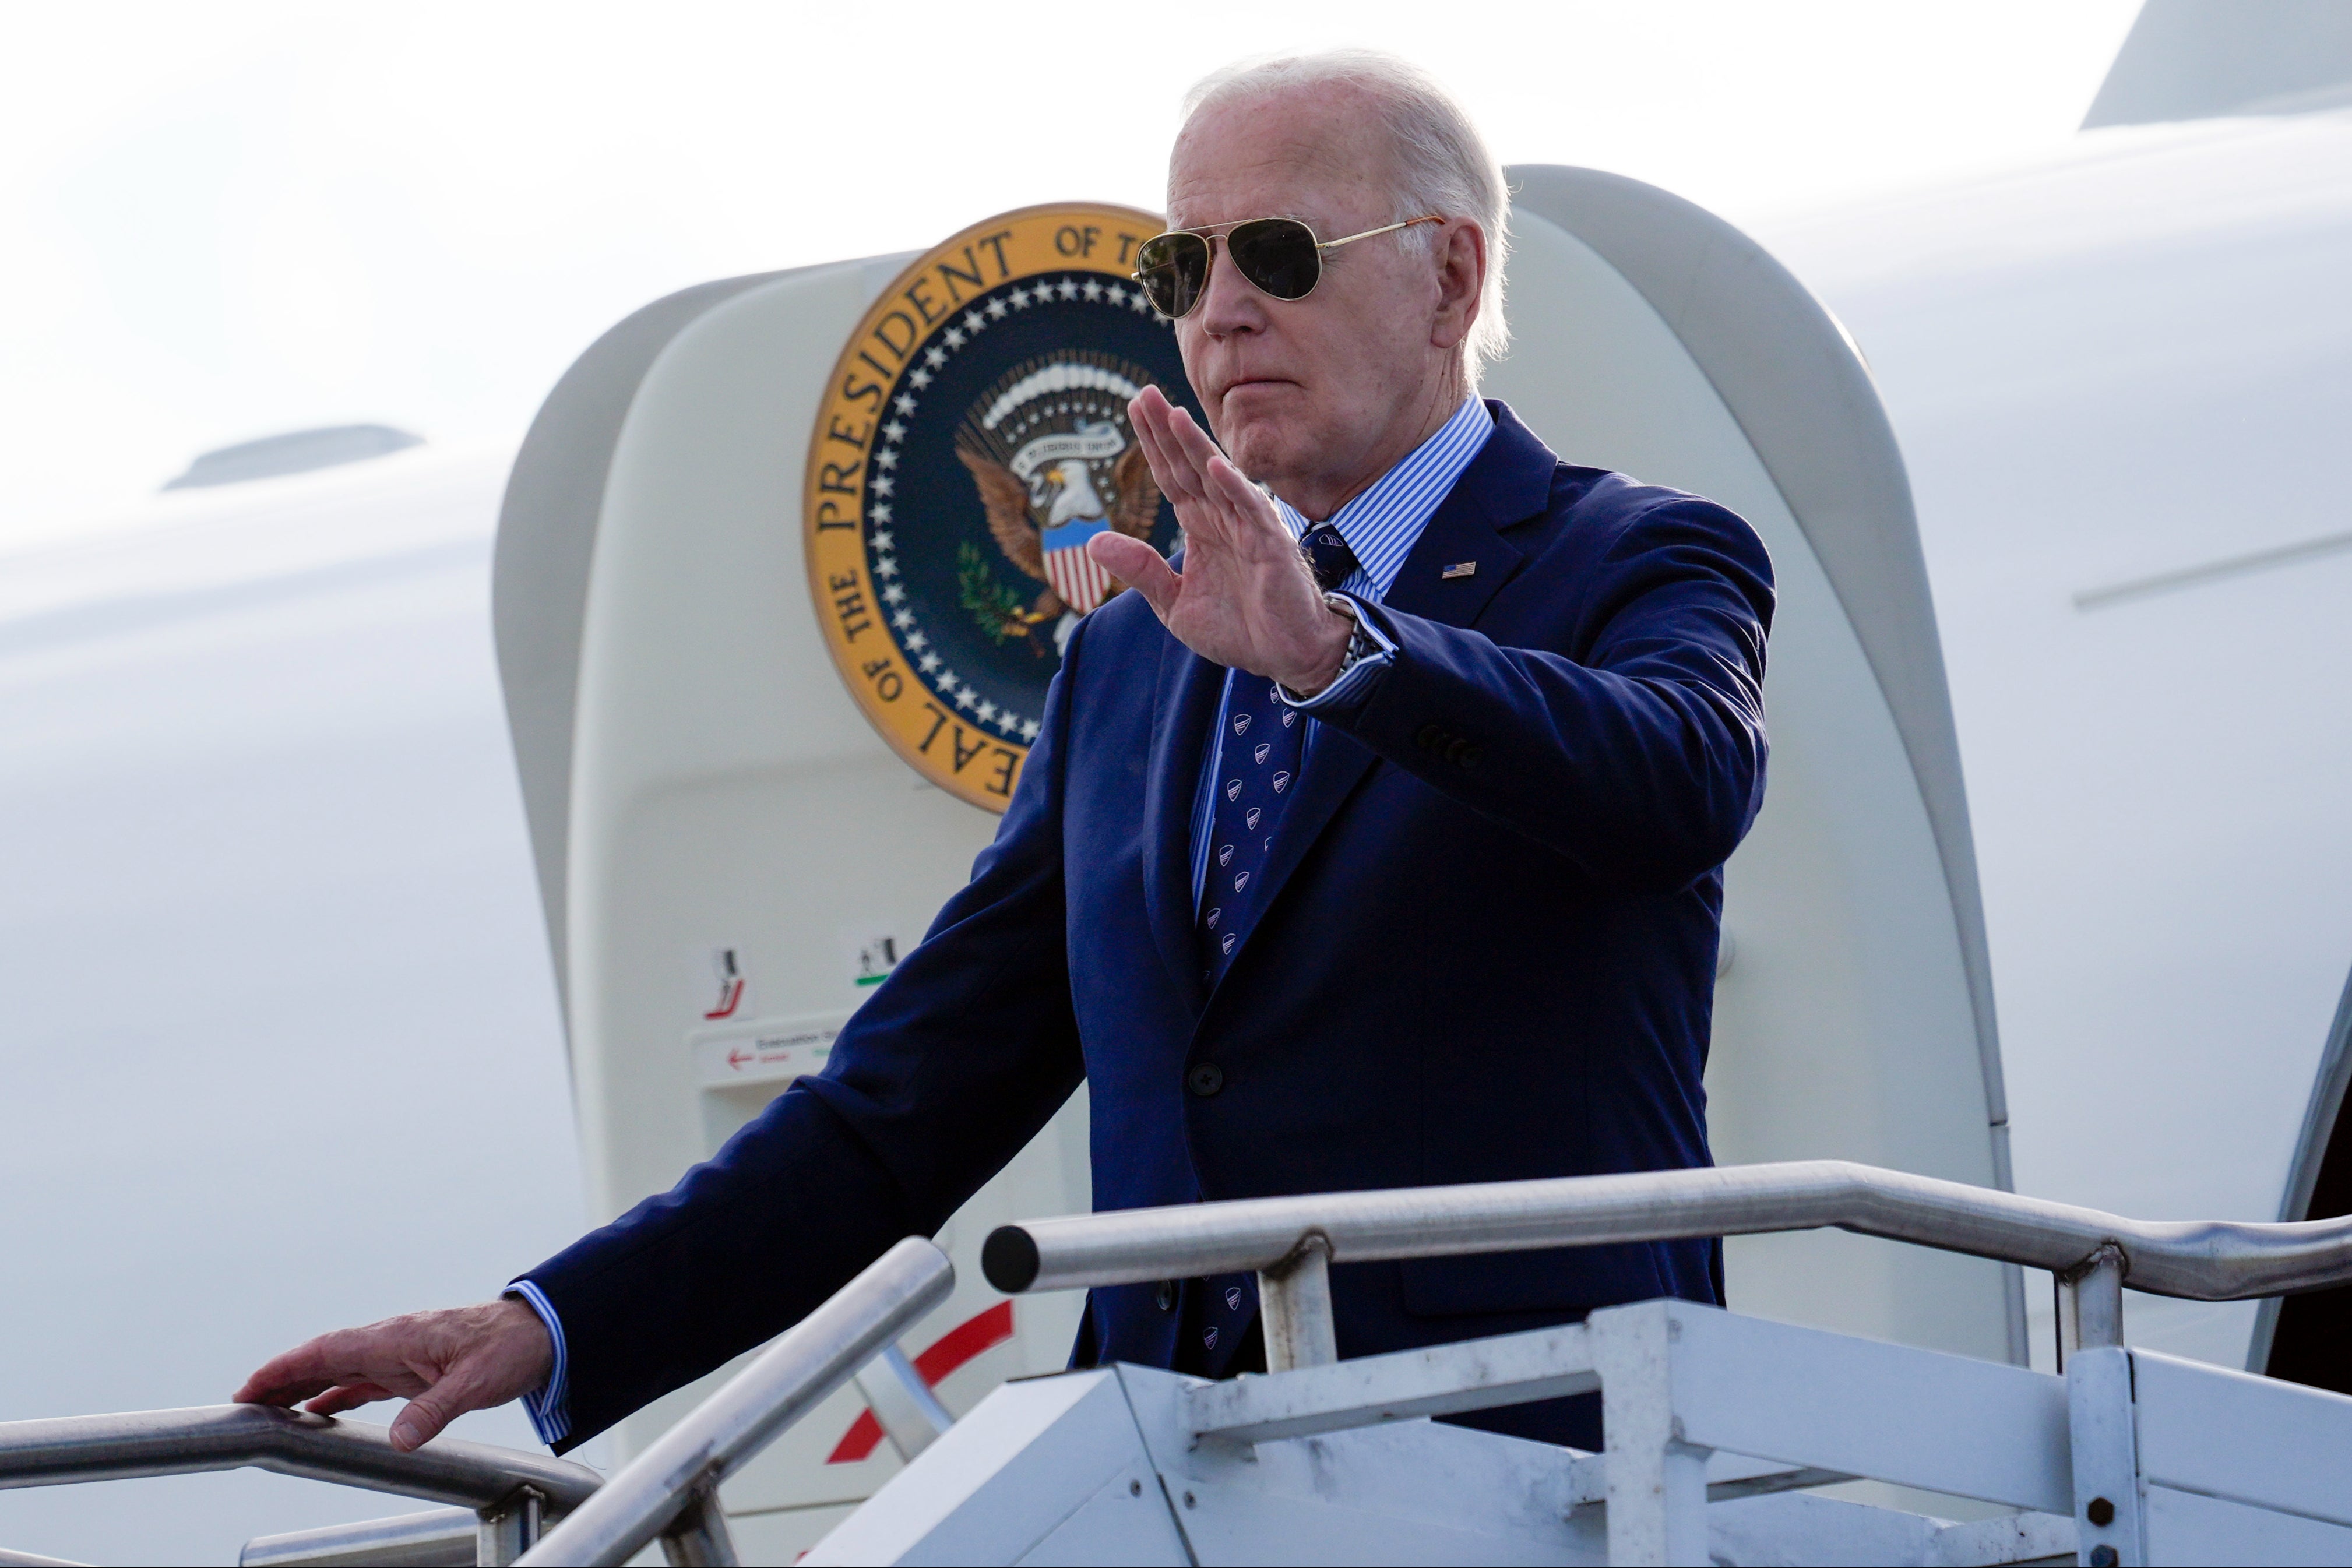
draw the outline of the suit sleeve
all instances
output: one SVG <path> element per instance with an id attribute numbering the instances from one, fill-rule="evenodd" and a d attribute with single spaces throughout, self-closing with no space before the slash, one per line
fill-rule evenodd
<path id="1" fill-rule="evenodd" d="M 1677 497 L 1654 504 L 1624 523 L 1597 559 L 1584 612 L 1562 629 L 1558 647 L 1506 647 L 1482 632 L 1378 606 L 1366 606 L 1397 652 L 1360 705 L 1318 716 L 1449 797 L 1564 855 L 1601 883 L 1630 890 L 1677 888 L 1729 858 L 1761 806 L 1768 758 L 1761 691 L 1773 597 L 1770 566 L 1760 541 L 1738 516 L 1697 497 Z"/>
<path id="2" fill-rule="evenodd" d="M 561 1452 L 792 1325 L 903 1236 L 931 1233 L 1034 1136 L 1084 1075 L 1067 970 L 1060 820 L 1071 673 L 1081 654 L 1083 625 L 1049 691 L 1045 723 L 995 839 L 927 934 L 844 1029 L 823 1075 L 796 1081 L 707 1163 L 523 1276 L 541 1292 L 564 1327 L 570 1424 Z"/>

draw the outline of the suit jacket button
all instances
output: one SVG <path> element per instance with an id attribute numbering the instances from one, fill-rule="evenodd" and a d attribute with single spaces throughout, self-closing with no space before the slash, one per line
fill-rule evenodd
<path id="1" fill-rule="evenodd" d="M 1221 1091 L 1223 1082 L 1223 1071 L 1213 1063 L 1202 1062 L 1192 1067 L 1187 1076 L 1188 1088 L 1194 1096 L 1204 1098 L 1214 1096 Z"/>
<path id="2" fill-rule="evenodd" d="M 1176 1288 L 1174 1282 L 1162 1281 L 1157 1287 L 1156 1304 L 1159 1311 L 1165 1312 L 1173 1311 L 1176 1303 Z"/>
<path id="3" fill-rule="evenodd" d="M 1438 748 L 1444 737 L 1444 733 L 1433 723 L 1423 727 L 1416 735 L 1415 742 L 1422 749 L 1433 751 Z"/>
<path id="4" fill-rule="evenodd" d="M 1455 759 L 1459 767 L 1466 770 L 1475 768 L 1480 759 L 1481 754 L 1479 748 L 1475 745 L 1466 745 Z"/>

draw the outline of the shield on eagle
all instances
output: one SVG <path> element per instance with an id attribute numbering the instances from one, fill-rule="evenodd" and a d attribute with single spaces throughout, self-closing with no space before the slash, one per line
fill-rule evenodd
<path id="1" fill-rule="evenodd" d="M 1125 586 L 1097 564 L 1085 547 L 1095 535 L 1112 529 L 1147 541 L 1158 515 L 1160 494 L 1127 423 L 1126 404 L 1148 382 L 1108 356 L 1080 353 L 1018 366 L 977 401 L 956 441 L 957 456 L 972 476 L 995 543 L 1015 568 L 1046 586 L 1022 615 L 1032 624 L 1089 612 Z"/>

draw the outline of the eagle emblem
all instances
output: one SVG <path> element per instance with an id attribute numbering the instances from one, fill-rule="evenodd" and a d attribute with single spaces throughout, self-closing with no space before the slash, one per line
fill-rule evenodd
<path id="1" fill-rule="evenodd" d="M 810 431 L 803 477 L 803 544 L 813 607 L 835 668 L 860 710 L 897 754 L 929 783 L 976 807 L 1003 810 L 1045 724 L 1051 684 L 1084 617 L 1122 590 L 1087 554 L 1093 537 L 1115 529 L 1170 556 L 1181 541 L 1174 510 L 1160 494 L 1127 417 L 1129 401 L 1150 385 L 1200 416 L 1171 323 L 1132 281 L 1136 250 L 1164 225 L 1157 215 L 1098 204 L 1053 204 L 1002 214 L 958 233 L 906 266 L 872 300 L 839 355 Z"/>
<path id="2" fill-rule="evenodd" d="M 1034 627 L 1051 627 L 1056 645 L 1066 640 L 1068 626 L 1125 587 L 1096 563 L 1084 547 L 1094 536 L 1110 529 L 1148 541 L 1159 515 L 1160 493 L 1127 424 L 1126 404 L 1150 380 L 1140 371 L 1101 355 L 1072 354 L 1017 366 L 977 402 L 956 441 L 956 453 L 977 488 L 992 539 L 1006 560 L 1043 587 L 1026 605 L 1003 595 L 967 605 L 979 618 L 994 620 L 1008 635 Z"/>

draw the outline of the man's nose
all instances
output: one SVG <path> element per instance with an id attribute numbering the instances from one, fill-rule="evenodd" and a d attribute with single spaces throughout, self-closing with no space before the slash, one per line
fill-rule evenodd
<path id="1" fill-rule="evenodd" d="M 1242 276 L 1220 243 L 1202 297 L 1196 308 L 1202 330 L 1214 337 L 1263 330 L 1266 325 L 1266 298 Z"/>

